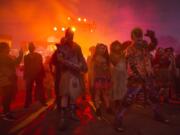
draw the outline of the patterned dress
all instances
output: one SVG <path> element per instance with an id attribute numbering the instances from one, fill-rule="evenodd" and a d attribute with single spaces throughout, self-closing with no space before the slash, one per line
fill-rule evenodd
<path id="1" fill-rule="evenodd" d="M 96 57 L 93 62 L 93 66 L 94 86 L 95 89 L 98 90 L 107 89 L 105 90 L 110 89 L 111 84 L 110 79 L 111 79 L 110 76 L 110 68 L 108 64 L 107 63 L 106 59 L 101 56 L 96 56 Z"/>

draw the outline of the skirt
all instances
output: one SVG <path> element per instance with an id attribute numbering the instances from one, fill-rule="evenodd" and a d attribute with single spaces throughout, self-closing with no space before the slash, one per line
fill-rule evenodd
<path id="1" fill-rule="evenodd" d="M 122 99 L 126 93 L 127 91 L 127 72 L 125 71 L 118 70 L 117 68 L 113 68 L 112 75 L 112 80 L 113 84 L 112 89 L 112 100 L 122 100 Z"/>
<path id="2" fill-rule="evenodd" d="M 67 71 L 63 73 L 62 72 L 61 76 L 62 74 L 59 85 L 59 90 L 60 96 L 68 96 L 72 99 L 75 100 L 82 94 L 83 90 L 83 88 L 81 80 L 79 76 L 76 76 L 70 72 Z"/>
<path id="3" fill-rule="evenodd" d="M 111 83 L 110 78 L 102 77 L 96 77 L 94 82 L 94 86 L 95 90 L 106 89 L 106 90 L 110 89 L 111 85 Z"/>

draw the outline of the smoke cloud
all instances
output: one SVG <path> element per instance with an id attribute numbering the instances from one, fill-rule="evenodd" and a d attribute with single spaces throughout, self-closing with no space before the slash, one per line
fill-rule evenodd
<path id="1" fill-rule="evenodd" d="M 84 36 L 84 33 L 78 33 L 78 29 L 75 36 L 77 41 L 82 47 L 87 54 L 88 48 L 92 45 L 94 45 L 98 42 L 102 42 L 108 44 L 117 39 L 122 42 L 126 40 L 130 39 L 130 31 L 135 27 L 141 27 L 144 31 L 147 29 L 151 29 L 156 31 L 159 38 L 160 37 L 170 35 L 179 40 L 180 30 L 180 26 L 178 25 L 180 22 L 180 17 L 179 13 L 180 2 L 177 0 L 166 0 L 168 1 L 160 0 L 118 0 L 52 0 L 40 0 L 36 1 L 22 0 L 0 0 L 0 28 L 1 26 L 0 34 L 12 35 L 15 42 L 17 45 L 20 41 L 27 40 L 46 40 L 48 36 L 53 35 L 54 33 L 52 27 L 64 24 L 68 15 L 75 18 L 80 17 L 86 17 L 88 21 L 94 22 L 96 27 L 96 28 L 93 34 L 88 34 L 88 36 Z M 64 35 L 60 34 L 59 38 Z"/>

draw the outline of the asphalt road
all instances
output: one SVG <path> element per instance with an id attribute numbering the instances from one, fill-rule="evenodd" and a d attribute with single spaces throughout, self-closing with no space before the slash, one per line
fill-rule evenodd
<path id="1" fill-rule="evenodd" d="M 125 128 L 125 132 L 121 133 L 116 132 L 113 127 L 113 115 L 109 115 L 105 113 L 103 115 L 103 120 L 98 120 L 95 115 L 92 107 L 89 103 L 84 101 L 79 104 L 81 106 L 77 112 L 80 118 L 80 122 L 75 121 L 68 119 L 67 125 L 67 129 L 64 131 L 60 131 L 58 126 L 60 117 L 58 112 L 54 108 L 53 104 L 53 100 L 48 101 L 48 107 L 42 107 L 40 104 L 36 103 L 29 108 L 30 109 L 25 109 L 21 107 L 14 109 L 14 115 L 16 116 L 17 120 L 13 122 L 5 121 L 0 118 L 0 135 L 9 135 L 7 134 L 18 135 L 180 135 L 180 105 L 166 104 L 163 105 L 164 112 L 170 121 L 170 125 L 163 124 L 159 122 L 154 120 L 152 116 L 152 111 L 149 107 L 143 108 L 142 106 L 136 105 L 132 106 L 130 110 L 128 111 L 126 115 L 124 124 Z"/>

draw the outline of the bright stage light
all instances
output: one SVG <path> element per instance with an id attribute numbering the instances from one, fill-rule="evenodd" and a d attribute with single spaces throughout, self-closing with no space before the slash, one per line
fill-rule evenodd
<path id="1" fill-rule="evenodd" d="M 85 21 L 83 22 L 87 22 L 87 19 L 86 18 L 82 19 Z"/>
<path id="2" fill-rule="evenodd" d="M 70 29 L 74 32 L 77 30 L 75 29 L 77 28 L 73 27 Z"/>
<path id="3" fill-rule="evenodd" d="M 56 32 L 58 30 L 57 27 L 55 27 L 52 29 Z"/>
<path id="4" fill-rule="evenodd" d="M 78 19 L 79 23 L 81 20 L 80 16 Z"/>
<path id="5" fill-rule="evenodd" d="M 60 29 L 64 32 L 66 29 L 63 27 Z"/>
<path id="6" fill-rule="evenodd" d="M 71 19 L 71 17 L 69 17 L 66 19 L 70 21 Z"/>

